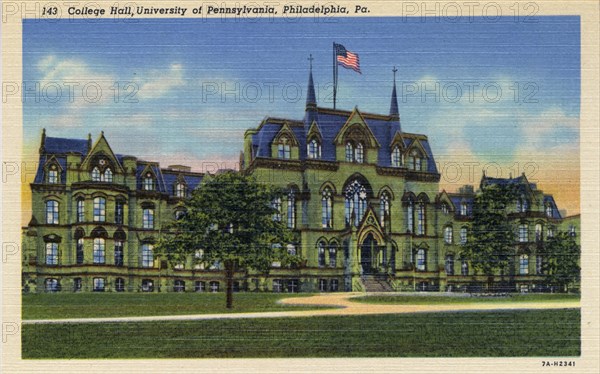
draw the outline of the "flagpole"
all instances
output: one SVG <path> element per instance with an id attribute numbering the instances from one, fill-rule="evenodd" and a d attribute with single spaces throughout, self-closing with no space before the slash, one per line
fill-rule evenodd
<path id="1" fill-rule="evenodd" d="M 337 72 L 336 53 L 336 46 L 335 48 L 336 43 L 334 41 L 333 43 L 333 107 L 334 111 L 336 108 L 336 104 L 337 84 Z"/>

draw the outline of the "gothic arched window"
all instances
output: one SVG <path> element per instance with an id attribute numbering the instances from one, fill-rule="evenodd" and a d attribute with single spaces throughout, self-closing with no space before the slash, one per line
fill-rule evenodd
<path id="1" fill-rule="evenodd" d="M 367 189 L 357 180 L 355 180 L 348 185 L 344 192 L 345 198 L 345 212 L 346 224 L 352 223 L 357 226 L 363 217 L 367 206 Z M 351 222 L 353 218 L 355 220 Z"/>

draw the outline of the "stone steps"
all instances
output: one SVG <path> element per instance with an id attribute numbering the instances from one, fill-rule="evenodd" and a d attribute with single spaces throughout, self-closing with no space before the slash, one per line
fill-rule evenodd
<path id="1" fill-rule="evenodd" d="M 362 282 L 367 292 L 393 292 L 393 289 L 385 277 L 375 276 L 362 276 Z"/>

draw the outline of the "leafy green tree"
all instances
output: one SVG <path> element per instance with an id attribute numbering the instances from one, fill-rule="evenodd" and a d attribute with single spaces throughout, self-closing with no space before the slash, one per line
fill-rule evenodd
<path id="1" fill-rule="evenodd" d="M 546 240 L 542 253 L 544 260 L 542 267 L 546 282 L 550 286 L 556 286 L 563 290 L 568 292 L 568 286 L 580 282 L 580 247 L 572 236 L 567 232 L 560 231 L 553 237 Z"/>
<path id="2" fill-rule="evenodd" d="M 203 255 L 199 261 L 208 264 L 219 263 L 223 266 L 227 283 L 226 292 L 226 308 L 233 308 L 233 280 L 235 272 L 253 269 L 266 274 L 274 261 L 279 261 L 283 266 L 297 264 L 301 258 L 294 253 L 288 253 L 287 244 L 294 242 L 294 234 L 283 223 L 273 219 L 275 211 L 270 204 L 274 198 L 281 195 L 282 191 L 269 186 L 257 183 L 254 178 L 234 172 L 227 172 L 213 176 L 206 176 L 200 188 L 193 191 L 190 199 L 185 202 L 186 213 L 171 225 L 167 234 L 163 236 L 157 245 L 157 252 L 166 256 L 171 263 L 178 262 L 190 254 L 195 256 L 201 250 Z"/>
<path id="3" fill-rule="evenodd" d="M 473 218 L 470 227 L 468 239 L 461 251 L 461 258 L 470 260 L 474 272 L 488 275 L 488 290 L 493 275 L 497 272 L 505 273 L 509 269 L 515 246 L 515 230 L 508 217 L 511 208 L 514 204 L 517 194 L 514 186 L 494 184 L 486 186 L 479 191 L 475 197 L 472 214 Z"/>

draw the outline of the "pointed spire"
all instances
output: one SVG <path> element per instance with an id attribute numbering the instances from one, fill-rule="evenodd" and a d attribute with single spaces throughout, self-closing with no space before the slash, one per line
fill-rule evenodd
<path id="1" fill-rule="evenodd" d="M 399 120 L 400 117 L 399 114 L 397 98 L 396 81 L 396 72 L 398 71 L 396 67 L 394 65 L 393 72 L 393 88 L 390 107 L 390 116 L 394 118 L 395 119 Z"/>
<path id="2" fill-rule="evenodd" d="M 87 140 L 88 146 L 88 153 L 89 153 L 92 147 L 92 138 L 91 133 L 88 133 L 88 142 Z"/>
<path id="3" fill-rule="evenodd" d="M 306 106 L 306 110 L 312 109 L 316 109 L 317 105 L 316 101 L 316 97 L 313 79 L 312 72 L 312 62 L 314 59 L 310 53 L 310 57 L 308 59 L 310 63 L 309 78 L 307 91 Z"/>
<path id="4" fill-rule="evenodd" d="M 46 134 L 46 130 L 44 127 L 42 132 L 41 139 L 41 143 L 39 151 L 40 155 L 41 154 L 45 153 L 45 148 Z"/>

